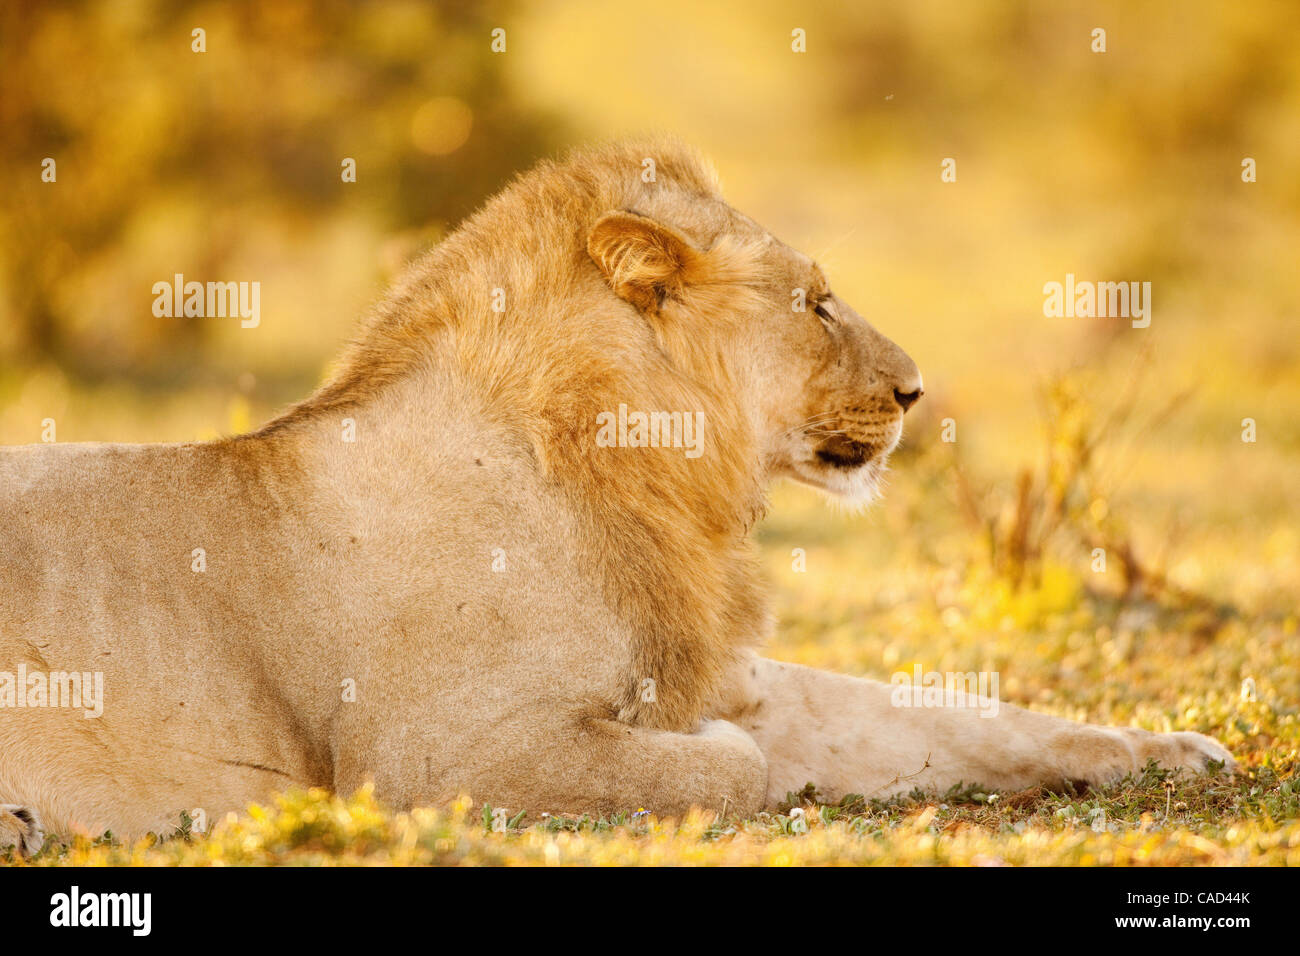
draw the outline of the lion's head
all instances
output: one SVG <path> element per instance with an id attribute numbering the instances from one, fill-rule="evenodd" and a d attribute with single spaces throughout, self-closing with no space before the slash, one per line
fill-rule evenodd
<path id="1" fill-rule="evenodd" d="M 576 151 L 562 162 L 542 162 L 485 205 L 413 268 L 375 314 L 334 381 L 306 405 L 319 408 L 351 403 L 420 365 L 429 343 L 448 342 L 437 334 L 449 330 L 460 342 L 456 350 L 476 380 L 490 384 L 496 404 L 515 404 L 515 421 L 549 423 L 550 432 L 535 436 L 540 458 L 548 461 L 555 446 L 577 439 L 576 455 L 590 458 L 594 416 L 623 402 L 670 410 L 709 406 L 713 463 L 745 471 L 756 458 L 762 480 L 787 476 L 851 501 L 869 501 L 902 430 L 903 414 L 923 393 L 916 363 L 833 292 L 820 266 L 726 203 L 711 165 L 692 148 L 669 138 L 608 144 Z M 693 485 L 708 479 L 698 466 L 687 472 L 673 466 L 674 456 L 644 456 Z M 574 432 L 575 418 L 589 427 Z"/>
<path id="2" fill-rule="evenodd" d="M 586 248 L 615 293 L 645 314 L 670 352 L 717 351 L 735 379 L 768 477 L 790 477 L 855 503 L 873 498 L 888 457 L 901 438 L 903 413 L 922 395 L 922 380 L 915 363 L 832 291 L 826 275 L 810 257 L 791 248 L 723 200 L 715 187 L 701 190 L 697 179 L 638 191 L 635 208 L 610 211 L 597 219 L 589 234 Z"/>

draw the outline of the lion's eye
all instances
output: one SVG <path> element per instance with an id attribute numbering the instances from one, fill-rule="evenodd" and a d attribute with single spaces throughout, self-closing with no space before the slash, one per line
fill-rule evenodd
<path id="1" fill-rule="evenodd" d="M 828 306 L 830 300 L 828 299 L 817 303 L 814 308 L 815 313 L 826 322 L 834 322 L 836 318 Z"/>

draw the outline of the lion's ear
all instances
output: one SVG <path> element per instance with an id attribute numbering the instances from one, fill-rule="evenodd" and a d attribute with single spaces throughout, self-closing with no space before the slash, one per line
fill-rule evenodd
<path id="1" fill-rule="evenodd" d="M 615 293 L 643 311 L 657 311 L 665 298 L 679 298 L 688 276 L 700 262 L 701 254 L 681 232 L 647 217 L 630 211 L 616 211 L 605 214 L 595 223 L 588 237 L 587 248 L 590 256 L 607 280 Z"/>

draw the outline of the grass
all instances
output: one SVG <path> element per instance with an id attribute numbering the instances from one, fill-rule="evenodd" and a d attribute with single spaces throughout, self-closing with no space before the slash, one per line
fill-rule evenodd
<path id="1" fill-rule="evenodd" d="M 554 818 L 498 829 L 466 799 L 445 810 L 422 809 L 396 814 L 383 809 L 366 787 L 348 799 L 317 790 L 280 795 L 273 803 L 222 821 L 207 838 L 182 832 L 160 841 L 148 839 L 127 847 L 108 836 L 49 848 L 32 862 L 36 865 L 564 865 L 945 865 L 1286 865 L 1300 863 L 1300 827 L 1293 822 L 1300 811 L 1300 795 L 1294 782 L 1264 767 L 1241 779 L 1205 777 L 1177 784 L 1152 765 L 1146 770 L 1100 792 L 1053 794 L 1034 789 L 1012 794 L 987 793 L 973 787 L 935 797 L 920 796 L 884 803 L 850 797 L 835 807 L 801 800 L 781 813 L 763 813 L 751 820 L 725 820 L 697 812 L 680 821 L 661 820 L 651 814 L 595 819 Z"/>

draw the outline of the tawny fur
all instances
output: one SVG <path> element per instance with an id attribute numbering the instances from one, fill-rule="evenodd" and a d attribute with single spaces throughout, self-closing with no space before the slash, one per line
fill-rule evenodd
<path id="1" fill-rule="evenodd" d="M 365 324 L 328 384 L 252 435 L 198 444 L 31 446 L 0 450 L 0 670 L 102 671 L 106 698 L 98 720 L 65 708 L 0 709 L 0 800 L 27 813 L 0 815 L 0 842 L 32 844 L 28 818 L 58 833 L 164 831 L 198 809 L 210 820 L 293 784 L 350 790 L 369 778 L 396 807 L 445 801 L 463 793 L 513 811 L 600 812 L 644 806 L 672 814 L 696 805 L 748 814 L 811 781 L 833 792 L 880 792 L 987 777 L 997 785 L 1108 778 L 1154 757 L 1171 766 L 1199 766 L 1228 755 L 1206 738 L 1085 727 L 1005 706 L 997 720 L 889 708 L 885 685 L 782 665 L 753 656 L 771 624 L 748 538 L 770 480 L 789 476 L 859 502 L 870 500 L 921 380 L 913 361 L 832 293 L 820 268 L 723 202 L 710 167 L 682 144 L 651 140 L 592 148 L 526 172 L 409 270 Z M 599 447 L 598 416 L 619 409 L 703 413 L 702 454 L 689 458 L 680 447 Z"/>
<path id="2" fill-rule="evenodd" d="M 370 319 L 331 383 L 264 433 L 363 402 L 437 353 L 471 386 L 495 425 L 516 432 L 534 453 L 540 474 L 569 497 L 580 522 L 582 570 L 604 585 L 609 605 L 632 629 L 636 667 L 615 707 L 622 720 L 685 731 L 699 723 L 701 704 L 738 648 L 755 643 L 763 632 L 764 607 L 745 534 L 763 508 L 757 446 L 726 358 L 737 321 L 765 304 L 761 237 L 745 241 L 723 232 L 732 226 L 711 168 L 681 144 L 663 141 L 596 148 L 576 154 L 563 164 L 545 162 L 503 191 L 416 265 Z M 653 327 L 610 293 L 582 241 L 606 212 L 625 209 L 653 210 L 691 230 L 708 249 L 659 279 L 678 281 L 677 293 L 687 300 Z M 706 449 L 701 459 L 686 459 L 678 449 L 642 449 L 653 461 L 629 468 L 627 455 L 602 453 L 595 446 L 596 416 L 623 403 L 634 409 L 691 410 L 704 414 Z M 643 707 L 639 681 L 652 674 L 661 689 L 654 709 Z M 638 263 L 611 264 L 610 284 L 619 288 Z M 649 185 L 640 176 L 643 155 L 657 160 L 657 182 Z M 495 289 L 504 293 L 504 313 L 490 308 Z"/>

